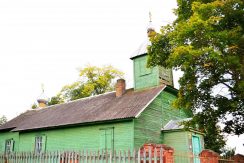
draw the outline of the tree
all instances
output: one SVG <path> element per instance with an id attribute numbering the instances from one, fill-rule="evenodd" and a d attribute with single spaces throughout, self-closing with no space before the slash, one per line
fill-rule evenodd
<path id="1" fill-rule="evenodd" d="M 161 32 L 150 38 L 152 45 L 148 47 L 149 58 L 148 59 L 148 66 L 153 66 L 158 65 L 183 71 L 183 75 L 179 81 L 180 87 L 177 99 L 174 104 L 176 107 L 190 109 L 195 113 L 193 119 L 188 125 L 201 122 L 202 129 L 206 131 L 212 131 L 207 127 L 210 123 L 216 130 L 219 128 L 215 123 L 220 122 L 225 125 L 223 131 L 227 133 L 233 133 L 239 135 L 244 133 L 244 42 L 244 2 L 241 0 L 178 0 L 178 7 L 175 11 L 177 18 L 173 24 L 162 27 Z"/>
<path id="2" fill-rule="evenodd" d="M 5 117 L 4 115 L 0 117 L 0 125 L 1 125 L 7 122 L 7 120 L 6 115 Z"/>
<path id="3" fill-rule="evenodd" d="M 31 106 L 32 109 L 34 109 L 38 108 L 38 105 L 35 103 L 34 102 Z"/>
<path id="4" fill-rule="evenodd" d="M 62 103 L 64 103 L 64 99 L 62 98 L 60 93 L 59 93 L 55 96 L 51 97 L 50 101 L 48 101 L 48 105 L 50 105 L 48 106 Z"/>
<path id="5" fill-rule="evenodd" d="M 98 67 L 94 66 L 88 66 L 84 68 L 79 70 L 79 80 L 69 85 L 64 86 L 61 90 L 56 96 L 52 97 L 49 103 L 48 104 L 50 105 L 62 103 L 66 101 L 70 101 L 94 95 L 102 94 L 103 93 L 114 90 L 114 80 L 117 78 L 121 78 L 124 74 L 120 71 L 111 66 Z"/>
<path id="6" fill-rule="evenodd" d="M 235 154 L 236 148 L 224 148 L 222 151 L 222 157 L 227 158 L 233 158 L 233 157 Z"/>
<path id="7" fill-rule="evenodd" d="M 213 117 L 212 118 L 211 120 L 208 120 L 208 124 L 207 125 L 205 121 L 206 117 L 201 117 L 201 119 L 199 119 L 191 125 L 187 125 L 190 126 L 197 124 L 198 128 L 205 134 L 204 137 L 204 148 L 206 149 L 210 149 L 218 153 L 223 153 L 223 150 L 226 144 L 226 140 L 224 135 L 221 129 L 217 124 L 217 119 Z"/>

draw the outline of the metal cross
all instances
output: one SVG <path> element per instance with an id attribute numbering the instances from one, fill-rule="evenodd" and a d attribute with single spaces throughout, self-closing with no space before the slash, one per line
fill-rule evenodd
<path id="1" fill-rule="evenodd" d="M 151 24 L 152 20 L 152 15 L 150 10 L 149 12 L 149 21 Z"/>
<path id="2" fill-rule="evenodd" d="M 42 93 L 44 93 L 44 84 L 42 83 L 41 85 Z"/>

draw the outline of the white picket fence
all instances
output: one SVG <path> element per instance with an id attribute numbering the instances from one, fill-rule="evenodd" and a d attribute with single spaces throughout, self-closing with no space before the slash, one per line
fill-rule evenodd
<path id="1" fill-rule="evenodd" d="M 158 149 L 146 151 L 146 150 L 142 151 L 138 150 L 130 151 L 131 150 L 125 151 L 93 151 L 85 150 L 78 152 L 67 151 L 59 152 L 61 151 L 53 152 L 48 152 L 37 154 L 36 154 L 32 152 L 15 152 L 8 154 L 0 154 L 0 163 L 157 163 L 163 163 L 168 162 L 166 163 L 171 163 L 173 162 L 169 160 L 173 158 L 165 158 L 162 153 L 163 153 L 163 149 L 161 148 L 162 149 Z"/>
<path id="2" fill-rule="evenodd" d="M 0 154 L 0 163 L 216 163 L 233 163 L 235 160 L 224 158 L 218 158 L 217 160 L 213 158 L 195 156 L 191 153 L 174 153 L 170 154 L 162 148 L 156 148 L 154 149 L 135 150 L 133 151 L 128 150 L 120 151 L 95 151 L 85 150 L 77 152 L 78 151 L 61 151 L 40 153 L 38 154 L 31 152 L 15 152 L 7 154 Z"/>

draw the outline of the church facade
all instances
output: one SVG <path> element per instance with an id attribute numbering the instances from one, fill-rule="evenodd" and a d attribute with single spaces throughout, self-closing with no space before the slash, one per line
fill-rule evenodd
<path id="1" fill-rule="evenodd" d="M 30 151 L 39 153 L 47 151 L 68 150 L 79 150 L 83 149 L 96 150 L 100 149 L 105 150 L 119 150 L 138 149 L 146 143 L 150 143 L 165 144 L 172 147 L 177 151 L 192 152 L 197 155 L 204 147 L 203 134 L 195 130 L 184 130 L 180 123 L 185 120 L 188 120 L 192 115 L 192 113 L 183 109 L 174 109 L 171 104 L 177 97 L 177 91 L 173 86 L 173 80 L 172 71 L 161 67 L 147 68 L 147 52 L 141 52 L 131 58 L 134 68 L 134 88 L 127 90 L 125 80 L 121 79 L 118 80 L 115 92 L 111 92 L 96 96 L 77 100 L 62 104 L 55 105 L 33 110 L 29 110 L 1 126 L 0 127 L 0 153 L 6 153 L 15 151 L 28 152 Z"/>

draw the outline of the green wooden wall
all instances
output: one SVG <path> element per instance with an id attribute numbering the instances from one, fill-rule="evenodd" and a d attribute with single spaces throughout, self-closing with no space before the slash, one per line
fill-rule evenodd
<path id="1" fill-rule="evenodd" d="M 196 133 L 193 131 L 186 131 L 180 130 L 176 130 L 174 131 L 167 131 L 163 132 L 163 142 L 168 145 L 174 148 L 176 153 L 176 154 L 180 154 L 190 152 L 192 152 L 192 136 L 196 136 L 200 138 L 201 148 L 202 149 L 204 149 L 204 139 L 202 134 Z"/>
<path id="2" fill-rule="evenodd" d="M 173 86 L 173 73 L 171 69 L 167 69 L 159 66 L 156 66 L 152 68 L 147 68 L 147 54 L 140 56 L 133 59 L 134 78 L 134 86 L 135 90 L 147 88 L 155 86 L 157 86 L 163 83 L 169 85 Z"/>
<path id="3" fill-rule="evenodd" d="M 164 91 L 162 94 L 162 112 L 163 119 L 162 120 L 162 125 L 164 126 L 171 120 L 178 120 L 188 118 L 190 117 L 190 113 L 189 113 L 182 109 L 177 109 L 172 106 L 173 101 L 176 99 L 176 96 L 173 94 L 169 92 Z"/>
<path id="4" fill-rule="evenodd" d="M 17 132 L 1 132 L 0 135 L 0 153 L 5 151 L 5 141 L 9 139 L 13 139 L 15 141 L 14 144 L 14 151 L 18 151 L 19 149 L 19 133 Z"/>
<path id="5" fill-rule="evenodd" d="M 169 146 L 173 147 L 174 149 L 175 159 L 175 163 L 184 163 L 195 162 L 192 160 L 194 159 L 189 157 L 189 154 L 193 152 L 192 135 L 196 136 L 200 138 L 201 148 L 201 150 L 204 149 L 204 145 L 203 141 L 204 141 L 203 135 L 196 133 L 188 131 L 178 130 L 174 130 L 176 131 L 171 131 L 163 132 L 163 142 Z M 197 161 L 198 163 L 198 158 L 195 158 Z"/>
<path id="6" fill-rule="evenodd" d="M 147 68 L 146 66 L 147 62 L 147 55 L 142 56 L 138 57 L 134 59 L 133 58 L 134 76 L 134 86 L 135 90 L 151 87 L 159 85 L 159 78 L 158 67 L 151 68 Z"/>
<path id="7" fill-rule="evenodd" d="M 134 120 L 135 136 L 135 147 L 138 148 L 142 146 L 145 142 L 152 143 L 165 143 L 163 138 L 163 134 L 161 132 L 161 128 L 171 120 L 175 120 L 179 119 L 188 118 L 189 116 L 187 113 L 182 110 L 179 110 L 172 107 L 171 104 L 176 98 L 176 96 L 166 91 L 162 91 L 155 99 L 142 113 L 138 118 Z M 175 136 L 174 139 L 178 139 L 178 136 Z"/>
<path id="8" fill-rule="evenodd" d="M 9 133 L 1 134 L 0 143 L 4 145 L 6 139 L 12 138 L 16 141 L 15 144 L 18 144 L 19 148 L 16 148 L 15 151 L 34 151 L 35 145 L 35 136 L 41 136 L 46 135 L 46 144 L 45 148 L 49 151 L 62 150 L 77 150 L 86 149 L 95 150 L 100 149 L 101 143 L 100 144 L 101 134 L 100 136 L 101 129 L 113 128 L 113 135 L 114 149 L 134 149 L 133 143 L 134 139 L 133 138 L 133 121 L 125 121 L 127 122 L 122 122 L 103 124 L 92 125 L 59 129 L 47 130 L 43 131 L 23 132 L 20 133 L 18 139 L 18 133 Z M 4 147 L 0 147 L 0 152 L 4 152 Z"/>
<path id="9" fill-rule="evenodd" d="M 135 131 L 134 129 L 135 140 L 134 143 L 136 148 L 140 147 L 145 143 L 162 143 L 167 144 L 173 147 L 178 151 L 182 151 L 189 152 L 189 148 L 191 145 L 191 141 L 187 139 L 187 135 L 192 134 L 185 131 L 176 132 L 174 131 L 170 131 L 163 134 L 160 130 L 171 120 L 178 120 L 188 118 L 192 116 L 192 113 L 188 112 L 183 109 L 176 109 L 172 107 L 172 102 L 176 99 L 176 95 L 167 90 L 164 90 L 142 113 L 138 118 L 134 120 Z M 155 67 L 151 69 L 146 68 L 147 59 L 147 55 L 143 55 L 133 59 L 134 67 L 134 86 L 136 90 L 156 86 L 160 84 L 159 76 L 162 75 L 161 77 L 165 77 L 170 84 L 173 85 L 172 71 L 164 69 L 164 68 Z M 200 138 L 203 140 L 203 137 Z"/>
<path id="10" fill-rule="evenodd" d="M 190 150 L 190 148 L 188 138 L 188 133 L 187 131 L 183 131 L 179 130 L 181 131 L 167 132 L 163 133 L 163 142 L 168 145 L 174 148 L 176 152 L 189 152 Z"/>
<path id="11" fill-rule="evenodd" d="M 186 163 L 193 162 L 192 158 L 189 157 L 189 153 L 190 153 L 192 149 L 191 148 L 191 137 L 190 139 L 189 134 L 187 131 L 177 130 L 176 131 L 164 132 L 163 135 L 163 139 L 164 143 L 168 145 L 169 146 L 174 148 L 174 158 L 175 163 Z"/>
<path id="12" fill-rule="evenodd" d="M 145 143 L 162 143 L 161 132 L 161 130 L 162 124 L 161 124 L 163 116 L 162 118 L 162 94 L 160 94 L 142 113 L 138 118 L 134 120 L 134 136 L 135 142 L 134 140 L 135 146 L 135 148 L 139 148 Z"/>

